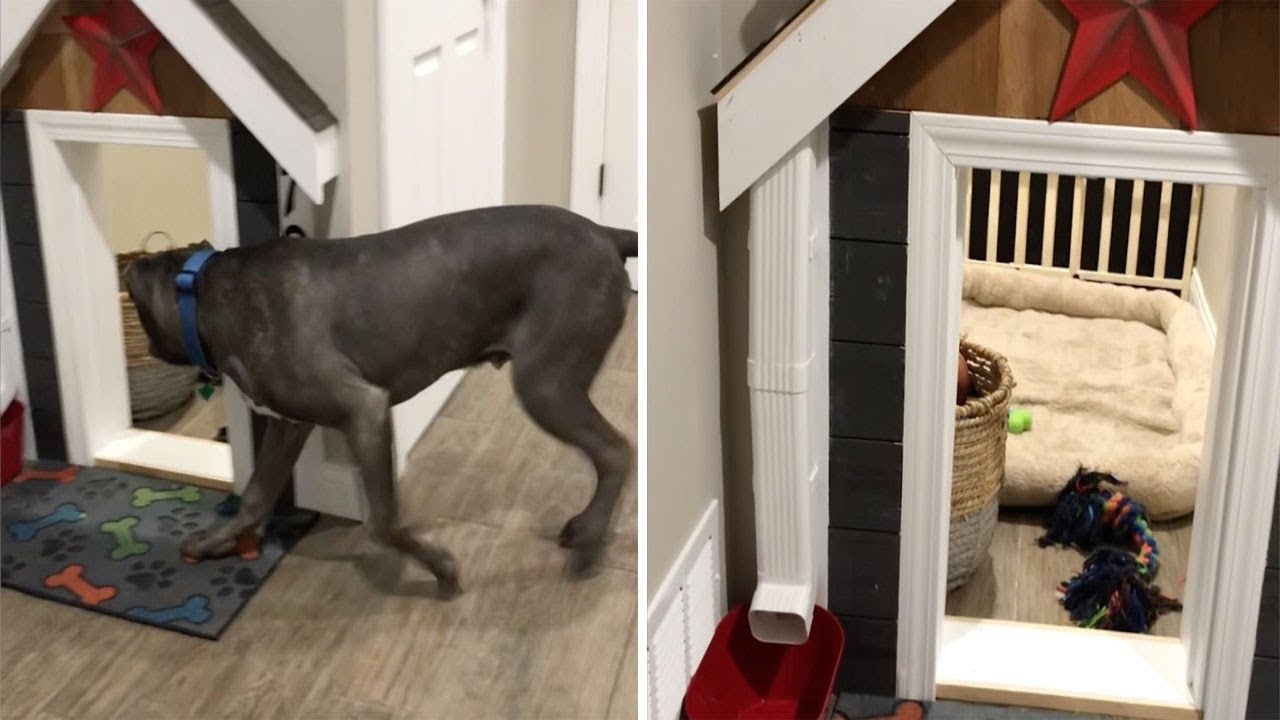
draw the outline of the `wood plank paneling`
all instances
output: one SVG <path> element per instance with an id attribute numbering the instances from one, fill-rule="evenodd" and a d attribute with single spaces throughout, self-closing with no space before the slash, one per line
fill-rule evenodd
<path id="1" fill-rule="evenodd" d="M 67 32 L 46 32 L 32 38 L 13 77 L 0 94 L 0 105 L 10 108 L 89 111 L 92 95 L 94 64 L 91 56 Z M 152 57 L 151 67 L 157 90 L 163 104 L 164 114 L 187 117 L 231 117 L 230 111 L 177 51 L 166 42 L 161 44 Z M 126 90 L 122 90 L 102 108 L 102 112 L 133 114 L 153 114 L 145 104 Z"/>
<path id="2" fill-rule="evenodd" d="M 907 253 L 905 245 L 839 240 L 831 240 L 831 340 L 837 340 L 902 345 L 904 340 Z"/>
<path id="3" fill-rule="evenodd" d="M 880 133 L 854 133 L 838 131 L 830 135 L 831 235 L 836 238 L 901 243 L 906 243 L 906 227 L 909 161 L 907 137 Z"/>
<path id="4" fill-rule="evenodd" d="M 839 621 L 844 631 L 846 644 L 836 682 L 836 691 L 865 693 L 891 697 L 895 696 L 897 628 L 895 621 L 860 617 L 838 616 Z"/>
<path id="5" fill-rule="evenodd" d="M 904 350 L 899 347 L 833 342 L 831 346 L 830 365 L 830 431 L 833 437 L 896 441 L 902 440 L 903 417 Z"/>
<path id="6" fill-rule="evenodd" d="M 1274 0 L 1226 0 L 1190 29 L 1189 47 L 1201 129 L 1216 131 L 1261 134 L 1280 134 L 1280 4 Z"/>
<path id="7" fill-rule="evenodd" d="M 928 108 L 934 111 L 967 114 L 991 114 L 996 105 L 999 40 L 1000 5 L 986 0 L 960 0 L 947 9 L 852 96 L 852 103 L 868 107 L 906 110 Z"/>
<path id="8" fill-rule="evenodd" d="M 996 102 L 991 112 L 982 114 L 1023 118 L 1045 116 L 1051 106 L 1060 74 L 1053 71 L 1056 59 L 1065 58 L 1070 41 L 1073 22 L 1070 16 L 1057 0 L 1024 0 L 1001 4 L 998 25 L 998 56 L 1004 61 L 998 65 Z M 1029 62 L 1008 62 L 1014 58 L 1035 58 Z"/>
<path id="9" fill-rule="evenodd" d="M 830 577 L 840 579 L 829 583 L 829 608 L 833 613 L 887 619 L 895 619 L 897 615 L 899 564 L 899 539 L 897 533 L 891 533 L 831 528 L 829 532 L 829 565 Z"/>
<path id="10" fill-rule="evenodd" d="M 960 1 L 950 7 L 853 95 L 850 103 L 866 107 L 1040 119 L 1047 119 L 1077 21 L 1055 0 Z M 1190 29 L 1189 42 L 1200 129 L 1222 132 L 1280 134 L 1280 5 L 1272 0 L 1227 0 Z M 1132 78 L 1126 78 L 1081 106 L 1070 119 L 1078 122 L 1174 128 L 1181 122 Z"/>
<path id="11" fill-rule="evenodd" d="M 898 532 L 900 526 L 901 506 L 902 445 L 890 442 L 833 438 L 830 442 L 829 485 L 830 527 L 837 528 Z"/>

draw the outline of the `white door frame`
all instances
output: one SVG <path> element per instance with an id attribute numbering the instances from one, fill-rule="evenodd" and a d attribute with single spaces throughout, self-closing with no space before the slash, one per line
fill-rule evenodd
<path id="1" fill-rule="evenodd" d="M 901 541 L 897 691 L 902 696 L 932 700 L 937 688 L 947 621 L 944 616 L 954 420 L 953 405 L 963 254 L 961 167 L 1251 187 L 1255 219 L 1251 250 L 1236 259 L 1233 313 L 1221 326 L 1205 445 L 1182 627 L 1183 670 L 1190 697 L 1206 718 L 1244 717 L 1280 448 L 1280 313 L 1275 311 L 1280 295 L 1280 138 L 1140 128 L 912 113 L 910 133 L 910 175 Z M 1020 662 L 1044 662 L 1056 654 L 1053 647 L 1015 653 Z M 1146 636 L 1124 636 L 1138 656 Z M 1127 657 L 1116 672 L 1131 673 L 1148 669 L 1125 666 Z M 1126 681 L 1107 687 L 1109 697 Z"/>
<path id="2" fill-rule="evenodd" d="M 249 412 L 235 386 L 226 379 L 228 443 L 140 430 L 132 427 L 114 255 L 95 220 L 81 174 L 89 169 L 90 156 L 83 152 L 87 144 L 108 143 L 198 149 L 207 153 L 212 232 L 209 241 L 219 249 L 239 245 L 229 125 L 225 120 L 64 111 L 30 110 L 25 114 L 54 344 L 68 457 L 71 462 L 143 469 L 153 475 L 222 487 L 247 480 L 253 465 Z"/>
<path id="3" fill-rule="evenodd" d="M 613 0 L 580 0 L 577 4 L 575 38 L 574 99 L 571 156 L 570 210 L 597 222 L 602 220 L 602 197 L 600 193 L 600 172 L 605 163 L 606 148 L 607 88 L 609 53 L 610 21 Z M 638 289 L 638 259 L 628 259 L 626 264 L 633 291 Z"/>
<path id="4" fill-rule="evenodd" d="M 580 0 L 577 5 L 574 70 L 574 99 L 571 155 L 570 210 L 597 221 L 600 213 L 599 180 L 599 169 L 604 160 L 607 74 L 610 0 Z"/>

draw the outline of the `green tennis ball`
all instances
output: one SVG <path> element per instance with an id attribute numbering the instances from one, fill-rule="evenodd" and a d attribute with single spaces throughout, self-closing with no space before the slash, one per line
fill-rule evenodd
<path id="1" fill-rule="evenodd" d="M 1032 424 L 1032 417 L 1029 411 L 1022 409 L 1010 409 L 1008 421 L 1008 429 L 1011 434 L 1020 434 L 1031 430 Z"/>

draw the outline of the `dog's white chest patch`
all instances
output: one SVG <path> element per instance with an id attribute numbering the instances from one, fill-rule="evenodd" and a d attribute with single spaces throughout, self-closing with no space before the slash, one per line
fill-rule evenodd
<path id="1" fill-rule="evenodd" d="M 265 405 L 259 405 L 250 397 L 246 394 L 242 392 L 241 394 L 246 404 L 254 411 L 260 414 L 279 419 L 289 419 Z"/>

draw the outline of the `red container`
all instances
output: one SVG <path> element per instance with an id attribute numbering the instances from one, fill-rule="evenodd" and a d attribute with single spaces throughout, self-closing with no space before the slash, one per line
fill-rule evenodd
<path id="1" fill-rule="evenodd" d="M 0 416 L 0 488 L 14 479 L 21 472 L 23 451 L 22 445 L 24 408 L 21 402 L 15 399 L 9 405 Z"/>
<path id="2" fill-rule="evenodd" d="M 738 606 L 722 619 L 685 695 L 684 707 L 688 720 L 824 720 L 844 645 L 844 633 L 836 617 L 822 607 L 815 607 L 809 638 L 803 645 L 783 645 L 764 643 L 754 638 L 750 630 L 746 606 Z"/>

